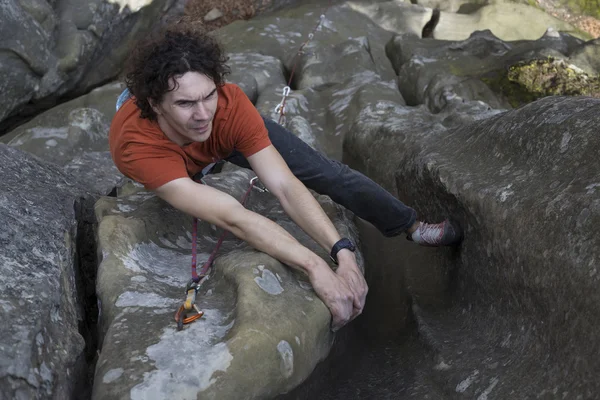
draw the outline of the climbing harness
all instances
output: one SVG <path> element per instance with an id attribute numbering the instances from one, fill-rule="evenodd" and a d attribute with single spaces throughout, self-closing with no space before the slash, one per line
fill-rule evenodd
<path id="1" fill-rule="evenodd" d="M 199 274 L 197 272 L 197 233 L 198 219 L 194 216 L 192 231 L 192 254 L 191 273 L 192 277 L 186 286 L 186 299 L 175 314 L 174 318 L 177 323 L 177 329 L 182 330 L 184 325 L 191 323 L 201 318 L 204 314 L 195 304 L 198 291 L 199 291 L 201 282 L 206 276 L 216 257 L 216 255 L 222 244 L 228 232 L 224 230 L 218 241 L 208 260 L 204 263 Z M 249 186 L 239 202 L 244 206 L 252 190 L 255 189 L 261 192 L 268 192 L 266 188 L 259 186 L 257 177 L 253 177 L 249 182 Z M 206 184 L 203 179 L 199 179 L 199 183 Z"/>
<path id="2" fill-rule="evenodd" d="M 316 32 L 323 23 L 326 17 L 323 13 L 320 17 L 318 22 L 313 29 L 308 35 L 308 39 L 302 43 L 299 49 L 294 57 L 294 62 L 287 85 L 283 89 L 283 96 L 281 102 L 275 107 L 274 112 L 279 115 L 278 124 L 282 125 L 285 120 L 285 108 L 287 99 L 291 92 L 291 86 L 293 79 L 299 60 L 300 56 L 304 53 L 304 47 L 313 39 Z"/>

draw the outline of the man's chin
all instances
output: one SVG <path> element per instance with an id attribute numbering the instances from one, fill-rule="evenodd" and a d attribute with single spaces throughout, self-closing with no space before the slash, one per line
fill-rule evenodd
<path id="1" fill-rule="evenodd" d="M 210 128 L 205 131 L 204 132 L 196 130 L 191 130 L 190 133 L 191 133 L 190 137 L 193 141 L 198 142 L 203 142 L 209 139 L 211 134 L 211 130 Z"/>

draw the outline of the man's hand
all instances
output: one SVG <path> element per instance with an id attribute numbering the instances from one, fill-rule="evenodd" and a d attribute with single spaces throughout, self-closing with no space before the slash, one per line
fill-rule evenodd
<path id="1" fill-rule="evenodd" d="M 346 249 L 342 249 L 337 255 L 339 267 L 336 272 L 351 290 L 353 295 L 353 310 L 351 320 L 361 314 L 365 304 L 368 287 L 364 278 L 356 263 L 355 254 Z"/>
<path id="2" fill-rule="evenodd" d="M 353 293 L 341 277 L 335 274 L 323 260 L 323 265 L 312 270 L 309 274 L 309 278 L 316 293 L 319 297 L 329 309 L 332 315 L 332 331 L 337 331 L 352 319 L 354 297 Z"/>

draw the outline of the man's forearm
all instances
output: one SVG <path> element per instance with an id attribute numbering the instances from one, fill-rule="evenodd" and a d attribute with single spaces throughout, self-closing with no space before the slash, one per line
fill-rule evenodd
<path id="1" fill-rule="evenodd" d="M 306 273 L 310 276 L 314 269 L 319 268 L 327 267 L 323 260 L 307 248 L 301 244 L 291 235 L 286 230 L 267 218 L 248 210 L 239 210 L 231 219 L 230 225 L 226 228 L 239 238 L 245 241 L 255 248 L 268 254 L 282 262 Z"/>
<path id="2" fill-rule="evenodd" d="M 306 187 L 298 180 L 295 179 L 283 189 L 279 198 L 281 204 L 288 215 L 308 234 L 328 252 L 330 251 L 332 246 L 341 238 L 331 221 L 317 201 Z"/>

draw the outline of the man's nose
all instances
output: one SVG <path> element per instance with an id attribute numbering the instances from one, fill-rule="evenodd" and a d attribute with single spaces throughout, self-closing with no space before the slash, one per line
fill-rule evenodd
<path id="1" fill-rule="evenodd" d="M 206 106 L 203 102 L 197 102 L 194 108 L 194 111 L 193 118 L 197 120 L 205 120 L 209 118 L 210 114 Z"/>

